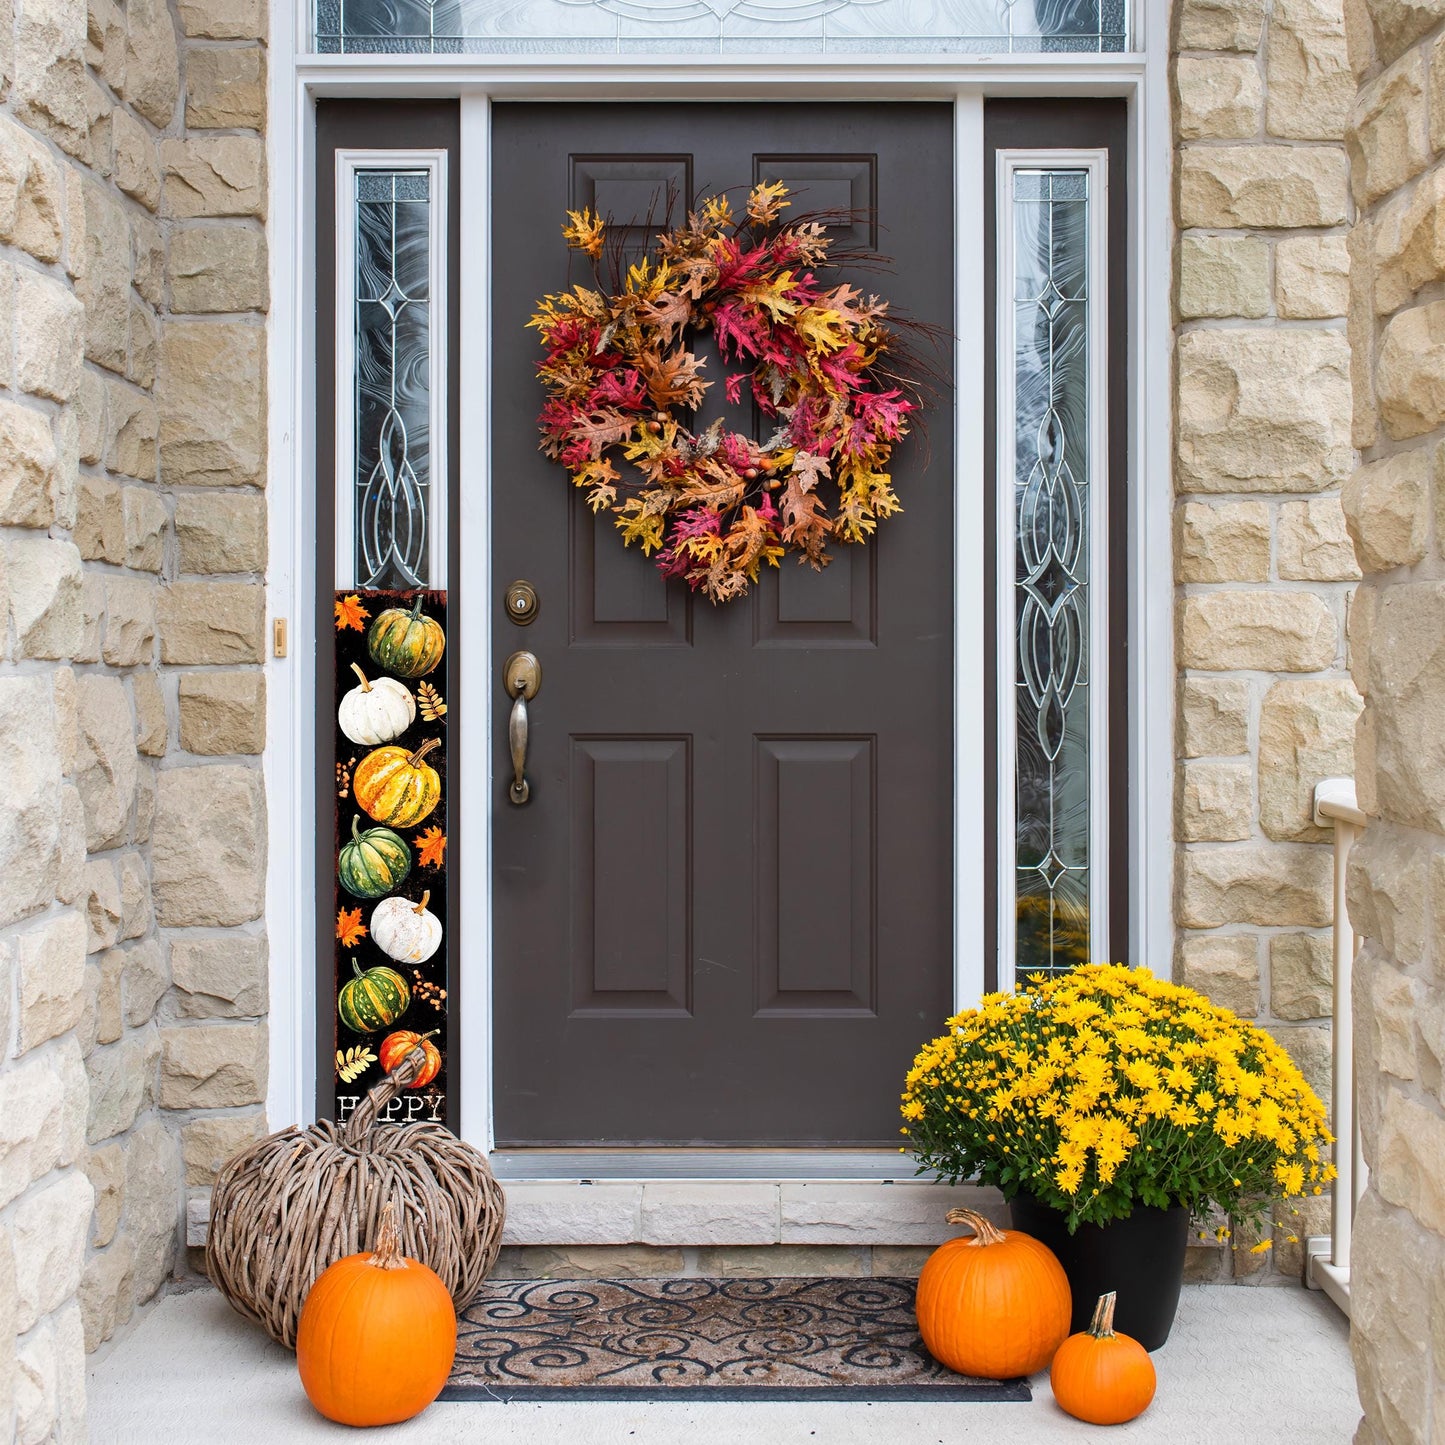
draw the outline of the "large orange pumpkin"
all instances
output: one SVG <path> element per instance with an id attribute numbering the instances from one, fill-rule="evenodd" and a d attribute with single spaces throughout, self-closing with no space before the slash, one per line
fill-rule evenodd
<path id="1" fill-rule="evenodd" d="M 304 1389 L 315 1408 L 330 1420 L 353 1426 L 393 1424 L 412 1418 L 437 1398 L 450 1372 L 456 1347 L 456 1314 L 447 1288 L 429 1267 L 401 1254 L 394 1208 L 389 1202 L 383 1209 L 375 1251 L 347 1256 L 328 1267 L 313 1284 L 301 1312 L 296 1343 L 297 1364 Z"/>
<path id="2" fill-rule="evenodd" d="M 1099 1297 L 1089 1329 L 1066 1338 L 1054 1356 L 1050 1377 L 1051 1390 L 1060 1407 L 1076 1418 L 1099 1425 L 1123 1423 L 1141 1415 L 1155 1397 L 1156 1373 L 1147 1350 L 1130 1336 L 1113 1332 L 1116 1293 L 1111 1291 Z"/>
<path id="3" fill-rule="evenodd" d="M 412 826 L 424 819 L 436 806 L 441 796 L 440 776 L 425 760 L 428 753 L 440 745 L 439 739 L 431 738 L 414 751 L 391 745 L 376 748 L 355 767 L 353 789 L 356 801 L 371 818 L 392 828 Z"/>
<path id="4" fill-rule="evenodd" d="M 957 1372 L 983 1378 L 1008 1379 L 1044 1370 L 1070 1331 L 1071 1299 L 1068 1281 L 1055 1255 L 1040 1241 L 1018 1231 L 1001 1231 L 976 1211 L 955 1208 L 946 1215 L 948 1223 L 969 1225 L 974 1234 L 945 1242 L 927 1259 L 918 1282 L 916 1304 L 918 1322 L 924 1343 L 936 1359 Z"/>

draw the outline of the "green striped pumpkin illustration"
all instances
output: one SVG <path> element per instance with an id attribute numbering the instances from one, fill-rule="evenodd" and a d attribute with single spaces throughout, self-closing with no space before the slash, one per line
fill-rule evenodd
<path id="1" fill-rule="evenodd" d="M 367 645 L 370 656 L 380 667 L 398 676 L 410 679 L 418 678 L 432 671 L 442 659 L 445 646 L 445 635 L 439 623 L 421 613 L 423 597 L 418 596 L 410 613 L 403 608 L 389 608 L 378 615 L 368 632 Z"/>
<path id="2" fill-rule="evenodd" d="M 410 1002 L 410 990 L 402 975 L 389 967 L 377 966 L 363 972 L 357 960 L 353 959 L 352 964 L 355 976 L 340 989 L 337 1003 L 338 1013 L 345 1026 L 358 1033 L 369 1033 L 391 1025 L 405 1012 Z"/>
<path id="3" fill-rule="evenodd" d="M 411 852 L 405 840 L 391 829 L 379 826 L 360 831 L 360 818 L 353 818 L 352 837 L 341 849 L 338 861 L 338 877 L 342 887 L 353 896 L 365 899 L 378 898 L 400 885 L 411 869 Z"/>

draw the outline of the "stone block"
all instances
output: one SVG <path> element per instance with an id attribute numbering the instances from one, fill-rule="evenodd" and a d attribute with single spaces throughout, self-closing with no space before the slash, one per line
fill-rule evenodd
<path id="1" fill-rule="evenodd" d="M 563 1245 L 571 1247 L 639 1243 L 639 1218 L 641 1187 L 638 1183 L 603 1182 L 582 1190 L 572 1183 L 529 1182 L 524 1184 L 510 1183 L 505 1186 L 507 1211 L 503 1234 L 503 1245 Z"/>
<path id="2" fill-rule="evenodd" d="M 1252 768 L 1247 761 L 1196 760 L 1184 761 L 1179 774 L 1178 838 L 1184 841 L 1241 841 L 1253 835 L 1254 795 Z"/>
<path id="3" fill-rule="evenodd" d="M 11 545 L 7 561 L 11 616 L 14 623 L 19 656 L 35 658 L 67 660 L 76 657 L 83 638 L 83 619 L 81 605 L 81 561 L 79 551 L 72 542 L 46 538 L 19 541 Z"/>
<path id="4" fill-rule="evenodd" d="M 173 1110 L 228 1108 L 264 1102 L 268 1064 L 268 1035 L 264 1022 L 193 1024 L 162 1029 L 160 1107 Z"/>
<path id="5" fill-rule="evenodd" d="M 19 1344 L 16 1357 L 17 1371 L 14 1430 L 15 1445 L 67 1445 L 87 1439 L 86 1408 L 86 1363 L 84 1351 L 84 1329 L 79 1305 L 72 1301 L 37 1326 Z"/>
<path id="6" fill-rule="evenodd" d="M 1182 0 L 1175 8 L 1176 23 L 1175 48 L 1180 50 L 1253 51 L 1259 47 L 1265 11 L 1264 0 Z"/>
<path id="7" fill-rule="evenodd" d="M 1179 222 L 1181 228 L 1266 229 L 1335 226 L 1348 220 L 1348 187 L 1344 154 L 1330 148 L 1302 148 L 1280 145 L 1196 145 L 1183 145 L 1178 152 Z"/>
<path id="8" fill-rule="evenodd" d="M 166 927 L 206 926 L 229 927 L 258 918 L 263 910 L 266 854 L 266 809 L 262 777 L 258 770 L 237 766 L 171 768 L 159 775 L 152 859 L 154 901 L 159 922 Z"/>
<path id="9" fill-rule="evenodd" d="M 183 1185 L 179 1146 L 171 1130 L 161 1120 L 153 1118 L 140 1125 L 126 1140 L 126 1234 L 135 1247 L 135 1286 L 137 1302 L 144 1303 L 154 1295 L 170 1273 L 178 1245 Z"/>
<path id="10" fill-rule="evenodd" d="M 189 752 L 202 755 L 259 754 L 264 750 L 266 727 L 266 694 L 264 673 L 258 670 L 230 672 L 208 672 L 182 675 L 179 685 L 180 745 Z"/>
<path id="11" fill-rule="evenodd" d="M 264 589 L 260 583 L 178 582 L 162 588 L 159 612 L 162 661 L 178 665 L 257 663 L 264 661 Z"/>
<path id="12" fill-rule="evenodd" d="M 176 528 L 182 573 L 203 575 L 264 572 L 267 554 L 267 524 L 265 498 L 259 494 L 214 492 L 210 493 L 183 493 L 176 498 Z"/>
<path id="13" fill-rule="evenodd" d="M 166 0 L 126 0 L 126 37 L 124 98 L 158 128 L 165 129 L 173 120 L 180 91 L 179 53 L 174 23 Z"/>
<path id="14" fill-rule="evenodd" d="M 123 954 L 122 992 L 125 1022 L 132 1027 L 144 1026 L 154 1016 L 157 1005 L 170 985 L 170 973 L 160 943 L 152 938 L 144 938 Z"/>
<path id="15" fill-rule="evenodd" d="M 1218 1006 L 1229 1009 L 1241 1017 L 1252 1018 L 1258 1014 L 1260 992 L 1259 939 L 1250 935 L 1218 935 L 1190 936 L 1185 934 L 1176 942 L 1175 981 L 1202 993 Z"/>
<path id="16" fill-rule="evenodd" d="M 268 36 L 268 14 L 265 0 L 179 0 L 176 7 L 185 35 L 194 38 L 221 40 L 266 40 Z"/>
<path id="17" fill-rule="evenodd" d="M 771 1183 L 738 1183 L 723 1189 L 703 1191 L 696 1184 L 646 1183 L 642 1188 L 640 1227 L 642 1241 L 659 1245 L 697 1244 L 702 1245 L 776 1244 L 779 1239 L 779 1186 Z"/>
<path id="18" fill-rule="evenodd" d="M 117 379 L 109 384 L 108 424 L 105 457 L 107 467 L 114 472 L 143 481 L 155 482 L 158 470 L 159 413 L 152 399 Z M 156 498 L 156 507 L 163 519 L 164 509 Z M 159 570 L 148 565 L 144 570 Z"/>
<path id="19" fill-rule="evenodd" d="M 1179 273 L 1178 308 L 1181 318 L 1262 317 L 1268 313 L 1270 302 L 1269 247 L 1262 237 L 1245 235 L 1217 235 L 1189 231 L 1179 239 Z"/>
<path id="20" fill-rule="evenodd" d="M 1215 503 L 1185 502 L 1175 509 L 1176 580 L 1185 582 L 1267 581 L 1270 562 L 1270 525 L 1268 507 L 1259 500 Z"/>
<path id="21" fill-rule="evenodd" d="M 37 411 L 0 399 L 0 524 L 36 528 L 47 528 L 54 521 L 57 456 L 50 426 L 46 417 Z"/>
<path id="22" fill-rule="evenodd" d="M 54 743 L 54 700 L 50 679 L 42 675 L 0 677 L 0 768 L 6 780 L 6 807 L 0 810 L 0 924 L 7 924 L 49 904 L 56 896 L 59 835 L 58 818 L 62 764 Z"/>
<path id="23" fill-rule="evenodd" d="M 1324 496 L 1282 503 L 1278 509 L 1276 527 L 1276 566 L 1280 579 L 1314 581 L 1355 581 L 1362 575 L 1346 525 L 1342 506 L 1338 497 Z"/>
<path id="24" fill-rule="evenodd" d="M 186 1185 L 194 1187 L 210 1187 L 216 1174 L 229 1159 L 265 1134 L 265 1116 L 260 1110 L 200 1116 L 183 1126 L 181 1133 Z"/>
<path id="25" fill-rule="evenodd" d="M 77 267 L 76 295 L 84 307 L 84 353 L 88 359 L 112 372 L 123 373 L 127 362 L 131 273 L 130 228 L 125 208 L 115 196 L 101 186 L 86 183 L 80 188 L 83 211 L 84 238 Z"/>
<path id="26" fill-rule="evenodd" d="M 266 113 L 266 74 L 265 53 L 260 47 L 213 49 L 194 47 L 188 51 L 186 70 L 186 124 L 189 129 L 264 129 Z"/>
<path id="27" fill-rule="evenodd" d="M 1341 236 L 1305 236 L 1280 240 L 1275 247 L 1275 295 L 1278 314 L 1286 319 L 1325 319 L 1346 316 L 1349 302 L 1349 259 L 1346 239 Z"/>
<path id="28" fill-rule="evenodd" d="M 119 941 L 122 910 L 119 884 L 112 859 L 105 857 L 88 860 L 84 866 L 82 890 L 88 929 L 88 952 L 94 953 L 111 947 Z"/>
<path id="29" fill-rule="evenodd" d="M 1358 94 L 1345 140 L 1350 159 L 1352 187 L 1357 204 L 1365 208 L 1404 185 L 1424 168 L 1430 157 L 1423 57 L 1417 53 L 1405 57 L 1365 85 Z"/>
<path id="30" fill-rule="evenodd" d="M 1326 927 L 1332 922 L 1332 864 L 1329 850 L 1312 846 L 1258 843 L 1182 848 L 1177 853 L 1176 888 L 1176 915 L 1179 925 L 1192 929 L 1209 929 L 1238 924 L 1286 927 Z"/>
<path id="31" fill-rule="evenodd" d="M 97 1249 L 103 1249 L 114 1239 L 123 1207 L 125 1159 L 121 1144 L 112 1144 L 101 1148 L 90 1150 L 86 1158 L 85 1170 L 94 1191 L 94 1210 L 91 1243 Z"/>
<path id="32" fill-rule="evenodd" d="M 85 811 L 88 849 L 96 851 L 112 848 L 127 839 L 135 797 L 137 766 L 134 726 L 124 684 L 119 678 L 89 674 L 78 681 L 77 707 L 80 736 L 80 753 L 76 782 Z"/>
<path id="33" fill-rule="evenodd" d="M 262 1017 L 268 1012 L 267 942 L 264 938 L 233 932 L 224 937 L 187 939 L 177 936 L 171 943 L 171 974 L 176 991 L 175 1006 L 180 1017 L 191 1018 Z"/>
<path id="34" fill-rule="evenodd" d="M 151 581 L 128 577 L 106 577 L 107 618 L 102 657 L 111 666 L 121 668 L 150 665 L 154 659 L 156 628 L 156 586 Z"/>
<path id="35" fill-rule="evenodd" d="M 1351 678 L 1362 695 L 1368 684 L 1368 656 L 1370 636 L 1378 610 L 1380 588 L 1366 584 L 1358 587 L 1349 595 L 1347 610 L 1347 657 Z M 1365 764 L 1357 755 L 1357 770 L 1364 768 Z M 1357 726 L 1357 748 L 1360 741 L 1359 735 L 1361 728 Z M 1373 768 L 1372 755 L 1368 765 Z"/>
<path id="36" fill-rule="evenodd" d="M 1381 64 L 1388 65 L 1438 24 L 1440 16 L 1435 0 L 1369 0 L 1368 9 L 1373 25 L 1376 55 Z"/>
<path id="37" fill-rule="evenodd" d="M 265 310 L 268 303 L 267 250 L 265 232 L 252 226 L 235 224 L 195 226 L 173 231 L 168 245 L 167 270 L 173 311 L 180 313 L 220 313 Z"/>
<path id="38" fill-rule="evenodd" d="M 153 310 L 147 305 L 132 298 L 129 308 L 129 351 L 125 374 L 135 384 L 147 390 L 154 387 L 159 349 L 159 323 Z"/>
<path id="39" fill-rule="evenodd" d="M 119 565 L 124 557 L 124 504 L 121 489 L 106 478 L 87 475 L 79 479 L 76 522 L 72 535 L 83 559 L 105 561 Z"/>
<path id="40" fill-rule="evenodd" d="M 120 860 L 121 900 L 121 937 L 127 940 L 140 937 L 149 931 L 153 922 L 148 876 L 142 855 L 133 851 L 122 854 Z"/>
<path id="41" fill-rule="evenodd" d="M 84 1069 L 89 1078 L 90 1099 L 87 1137 L 93 1145 L 129 1131 L 142 1109 L 153 1103 L 156 1086 L 156 1074 L 160 1059 L 160 1043 L 156 1029 L 152 1026 L 130 1034 L 114 1045 L 97 1048 L 85 1059 Z"/>
<path id="42" fill-rule="evenodd" d="M 133 284 L 142 299 L 152 307 L 160 308 L 164 298 L 165 248 L 160 227 L 148 216 L 133 214 L 131 220 L 134 267 Z"/>
<path id="43" fill-rule="evenodd" d="M 1426 956 L 1430 917 L 1429 886 L 1430 853 L 1394 829 L 1384 825 L 1367 829 L 1351 850 L 1347 879 L 1347 898 L 1351 921 L 1357 933 L 1374 941 L 1397 963 L 1406 968 L 1423 962 Z"/>
<path id="44" fill-rule="evenodd" d="M 859 1245 L 776 1245 L 702 1246 L 697 1251 L 697 1271 L 702 1276 L 733 1278 L 810 1277 L 852 1278 L 867 1276 L 871 1261 L 867 1247 Z"/>
<path id="45" fill-rule="evenodd" d="M 1376 366 L 1375 381 L 1381 419 L 1389 436 L 1400 441 L 1432 431 L 1445 420 L 1445 301 L 1436 301 L 1401 312 L 1390 320 L 1382 334 Z"/>
<path id="46" fill-rule="evenodd" d="M 72 1035 L 47 1052 L 21 1059 L 0 1073 L 0 1207 L 6 1205 L 55 1168 L 73 1162 L 83 1147 L 87 1104 L 87 1079 L 78 1044 Z"/>
<path id="47" fill-rule="evenodd" d="M 174 219 L 238 216 L 265 218 L 266 180 L 264 143 L 259 137 L 239 135 L 214 135 L 167 139 L 160 142 L 161 161 L 164 168 L 163 201 L 164 215 Z"/>
<path id="48" fill-rule="evenodd" d="M 86 1351 L 93 1351 L 132 1317 L 135 1301 L 134 1272 L 134 1251 L 130 1237 L 121 1237 L 111 1248 L 91 1255 L 86 1262 L 79 1289 L 78 1302 L 84 1327 Z"/>
<path id="49" fill-rule="evenodd" d="M 259 327 L 236 323 L 170 322 L 165 328 L 162 346 L 162 374 L 160 432 L 161 463 L 164 479 L 169 486 L 260 486 L 264 484 L 265 440 L 265 335 Z"/>
<path id="50" fill-rule="evenodd" d="M 1212 671 L 1257 670 L 1273 672 L 1313 672 L 1330 667 L 1336 658 L 1337 622 L 1322 597 L 1303 592 L 1220 591 L 1186 597 L 1180 610 L 1178 658 L 1182 666 Z"/>
<path id="51" fill-rule="evenodd" d="M 1428 541 L 1431 495 L 1432 448 L 1417 448 L 1364 465 L 1352 475 L 1342 491 L 1342 505 L 1360 566 L 1367 572 L 1379 572 L 1415 564 L 1424 557 Z"/>
<path id="52" fill-rule="evenodd" d="M 1350 61 L 1342 4 L 1322 0 L 1276 0 L 1271 9 L 1266 58 L 1266 128 L 1271 135 L 1298 140 L 1341 140 L 1356 97 L 1357 83 Z"/>
<path id="53" fill-rule="evenodd" d="M 1212 55 L 1204 57 L 1180 57 L 1175 64 L 1176 133 L 1182 140 L 1251 138 L 1258 132 L 1264 95 L 1258 66 L 1252 57 Z"/>
<path id="54" fill-rule="evenodd" d="M 11 1237 L 15 1255 L 17 1294 L 16 1328 L 22 1334 L 31 1329 L 42 1317 L 53 1312 L 78 1289 L 94 1200 L 91 1184 L 83 1173 L 72 1172 L 21 1200 L 12 1216 Z"/>
<path id="55" fill-rule="evenodd" d="M 503 1248 L 489 1278 L 498 1279 L 631 1278 L 665 1278 L 682 1276 L 685 1271 L 685 1256 L 681 1249 L 633 1244 L 571 1247 L 509 1246 Z"/>
<path id="56" fill-rule="evenodd" d="M 1445 107 L 1441 106 L 1438 97 L 1445 93 L 1445 38 L 1436 40 L 1430 50 L 1429 59 L 1429 87 L 1433 102 L 1430 108 L 1430 139 L 1433 150 L 1437 153 L 1445 149 Z"/>
<path id="57" fill-rule="evenodd" d="M 1390 199 L 1381 207 L 1372 230 L 1374 309 L 1378 315 L 1388 315 L 1412 300 L 1416 292 L 1435 281 L 1445 270 L 1445 169 L 1437 168 L 1424 176 L 1412 190 Z"/>
<path id="58" fill-rule="evenodd" d="M 137 747 L 142 754 L 152 757 L 164 757 L 168 747 L 168 726 L 164 697 L 155 673 L 143 672 L 134 675 L 130 680 L 136 723 Z"/>
<path id="59" fill-rule="evenodd" d="M 43 262 L 53 262 L 60 258 L 62 237 L 63 182 L 61 169 L 45 145 L 7 117 L 0 117 L 0 240 L 18 247 Z"/>
<path id="60" fill-rule="evenodd" d="M 1270 939 L 1270 1006 L 1274 1017 L 1291 1020 L 1305 1020 L 1332 1016 L 1333 1010 L 1333 937 L 1327 933 L 1291 933 L 1277 935 Z"/>
<path id="61" fill-rule="evenodd" d="M 68 400 L 78 387 L 83 355 L 85 311 L 78 297 L 53 277 L 25 267 L 16 271 L 15 310 L 22 323 L 16 328 L 14 365 L 16 381 L 22 391 L 60 402 Z"/>
<path id="62" fill-rule="evenodd" d="M 58 864 L 55 885 L 55 898 L 63 904 L 82 903 L 84 891 L 84 873 L 86 854 L 84 808 L 78 790 L 73 784 L 65 783 L 60 787 L 59 812 Z"/>
<path id="63" fill-rule="evenodd" d="M 1189 676 L 1181 684 L 1179 705 L 1180 749 L 1184 757 L 1241 755 L 1248 751 L 1250 690 L 1248 682 L 1238 679 Z"/>
<path id="64" fill-rule="evenodd" d="M 18 936 L 18 1052 L 24 1053 L 72 1028 L 79 1021 L 84 1007 L 84 983 L 86 952 L 86 933 L 84 921 L 78 913 L 68 911 Z"/>
<path id="65" fill-rule="evenodd" d="M 169 519 L 164 502 L 155 492 L 145 487 L 126 487 L 123 494 L 124 524 L 124 553 L 125 565 L 135 571 L 159 573 L 163 566 L 165 533 Z"/>
<path id="66" fill-rule="evenodd" d="M 892 1183 L 785 1183 L 780 1184 L 781 1236 L 782 1244 L 936 1245 L 954 1234 L 943 1219 L 948 1209 L 956 1205 L 972 1208 L 1000 1222 L 1005 1208 L 997 1190 L 970 1185 L 946 1186 L 909 1181 L 906 1161 L 900 1159 L 902 1178 Z"/>
<path id="67" fill-rule="evenodd" d="M 1406 1097 L 1396 1088 L 1386 1093 L 1380 1136 L 1372 1165 L 1371 1182 L 1384 1200 L 1408 1210 L 1414 1218 L 1438 1235 L 1445 1235 L 1445 1172 L 1439 1165 L 1445 1157 L 1445 1120 L 1436 1112 Z"/>
<path id="68" fill-rule="evenodd" d="M 1378 440 L 1380 427 L 1375 388 L 1376 335 L 1372 256 L 1374 228 L 1366 217 L 1359 217 L 1349 231 L 1347 244 L 1350 260 L 1350 302 L 1347 314 L 1346 334 L 1350 350 L 1350 371 L 1353 406 L 1351 437 L 1353 445 L 1361 450 L 1373 447 Z"/>
<path id="69" fill-rule="evenodd" d="M 1187 332 L 1178 339 L 1178 449 L 1176 485 L 1179 492 L 1320 492 L 1341 484 L 1355 461 L 1348 426 L 1350 411 L 1350 354 L 1345 336 L 1333 330 L 1244 328 Z"/>
<path id="70" fill-rule="evenodd" d="M 156 145 L 147 129 L 125 109 L 118 106 L 112 113 L 111 120 L 116 185 L 152 212 L 157 211 L 160 203 L 161 179 Z"/>
<path id="71" fill-rule="evenodd" d="M 1259 797 L 1261 830 L 1271 839 L 1287 841 L 1330 841 L 1334 830 L 1317 828 L 1312 822 L 1314 787 L 1325 777 L 1353 776 L 1355 725 L 1363 705 L 1351 681 L 1345 678 L 1285 679 L 1272 684 L 1261 706 L 1259 740 Z"/>
<path id="72" fill-rule="evenodd" d="M 106 419 L 105 414 L 106 385 L 101 373 L 85 366 L 71 404 L 77 420 L 78 460 L 86 464 L 100 463 L 104 452 Z"/>

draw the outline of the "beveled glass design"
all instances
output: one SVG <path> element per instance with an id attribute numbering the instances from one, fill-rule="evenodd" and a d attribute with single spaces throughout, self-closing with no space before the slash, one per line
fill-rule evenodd
<path id="1" fill-rule="evenodd" d="M 1129 49 L 1127 0 L 314 0 L 314 45 L 320 53 L 646 54 L 829 53 L 961 53 L 1120 52 Z"/>
<path id="2" fill-rule="evenodd" d="M 1064 970 L 1088 959 L 1090 935 L 1090 809 L 1090 774 L 1089 535 L 1090 531 L 1089 422 L 1089 173 L 1084 170 L 1015 170 L 1012 188 L 1014 270 L 1012 359 L 1016 416 L 1014 475 L 1016 673 L 1014 692 L 1016 748 L 1016 976 Z"/>
<path id="3" fill-rule="evenodd" d="M 431 221 L 430 178 L 426 171 L 366 169 L 355 172 L 355 203 L 355 582 L 360 588 L 396 588 L 429 586 L 429 537 L 433 511 L 430 434 Z"/>

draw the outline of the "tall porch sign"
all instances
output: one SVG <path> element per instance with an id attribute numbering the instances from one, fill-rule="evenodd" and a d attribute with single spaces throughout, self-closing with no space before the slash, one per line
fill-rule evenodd
<path id="1" fill-rule="evenodd" d="M 445 936 L 448 926 L 446 876 L 448 715 L 444 696 L 447 593 L 443 591 L 360 589 L 335 595 L 335 978 L 335 1117 L 345 1119 L 365 1092 L 422 1038 L 427 1042 L 429 1063 L 407 1093 L 389 1105 L 389 1118 L 445 1122 L 449 1076 L 446 1026 L 449 988 Z"/>

